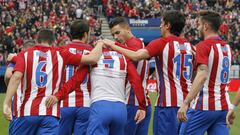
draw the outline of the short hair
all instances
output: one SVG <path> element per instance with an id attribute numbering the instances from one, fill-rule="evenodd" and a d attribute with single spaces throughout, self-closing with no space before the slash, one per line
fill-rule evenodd
<path id="1" fill-rule="evenodd" d="M 53 44 L 55 40 L 55 36 L 52 30 L 48 29 L 43 29 L 38 32 L 37 41 L 39 43 L 49 43 L 47 44 L 52 45 Z"/>
<path id="2" fill-rule="evenodd" d="M 222 22 L 222 21 L 221 17 L 219 13 L 213 11 L 203 10 L 199 12 L 199 16 L 200 18 L 203 22 L 207 22 L 210 26 L 214 32 L 218 32 L 220 26 Z"/>
<path id="3" fill-rule="evenodd" d="M 123 25 L 129 27 L 128 21 L 123 17 L 117 17 L 115 18 L 109 22 L 109 26 L 111 30 L 114 26 L 119 25 Z"/>
<path id="4" fill-rule="evenodd" d="M 185 16 L 179 11 L 174 10 L 170 10 L 164 13 L 162 18 L 163 20 L 166 24 L 169 23 L 170 25 L 170 33 L 175 35 L 178 36 L 180 35 L 185 25 Z"/>
<path id="5" fill-rule="evenodd" d="M 23 45 L 23 48 L 26 49 L 34 46 L 35 45 L 35 41 L 33 40 L 26 40 Z"/>
<path id="6" fill-rule="evenodd" d="M 70 27 L 70 34 L 72 39 L 82 39 L 84 37 L 84 33 L 87 32 L 88 34 L 89 30 L 89 25 L 88 21 L 81 19 L 79 20 L 77 20 L 72 23 Z"/>

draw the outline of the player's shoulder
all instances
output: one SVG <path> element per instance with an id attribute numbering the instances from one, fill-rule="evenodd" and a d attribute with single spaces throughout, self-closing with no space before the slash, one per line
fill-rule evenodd
<path id="1" fill-rule="evenodd" d="M 153 40 L 148 44 L 166 44 L 168 41 L 168 39 L 166 38 L 158 38 Z"/>
<path id="2" fill-rule="evenodd" d="M 70 49 L 68 48 L 74 48 L 78 50 L 91 50 L 94 48 L 90 45 L 85 43 L 76 42 L 72 42 L 72 43 L 67 44 L 64 48 Z"/>

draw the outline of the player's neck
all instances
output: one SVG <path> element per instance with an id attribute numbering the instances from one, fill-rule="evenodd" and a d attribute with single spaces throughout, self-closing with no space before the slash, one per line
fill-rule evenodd
<path id="1" fill-rule="evenodd" d="M 85 43 L 85 41 L 84 40 L 74 39 L 73 38 L 72 42 L 80 42 Z"/>
<path id="2" fill-rule="evenodd" d="M 47 43 L 40 43 L 41 46 L 44 46 L 48 47 L 51 46 Z"/>
<path id="3" fill-rule="evenodd" d="M 133 37 L 134 37 L 134 36 L 131 32 L 127 34 L 127 38 L 125 42 L 125 43 Z"/>
<path id="4" fill-rule="evenodd" d="M 166 32 L 163 37 L 175 36 L 176 35 L 169 33 L 171 32 Z"/>
<path id="5" fill-rule="evenodd" d="M 212 37 L 218 37 L 219 36 L 218 33 L 213 32 L 205 34 L 204 39 L 205 40 Z"/>

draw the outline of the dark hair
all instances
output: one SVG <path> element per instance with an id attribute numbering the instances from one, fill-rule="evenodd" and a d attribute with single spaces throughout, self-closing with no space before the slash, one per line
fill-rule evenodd
<path id="1" fill-rule="evenodd" d="M 52 45 L 53 44 L 55 40 L 55 36 L 53 32 L 54 31 L 52 31 L 48 29 L 43 29 L 41 30 L 40 30 L 38 34 L 37 41 L 39 43 L 49 43 L 47 44 Z"/>
<path id="2" fill-rule="evenodd" d="M 165 12 L 163 15 L 163 20 L 166 24 L 169 23 L 170 25 L 170 33 L 175 35 L 178 36 L 180 35 L 185 25 L 185 16 L 179 11 L 172 10 Z"/>
<path id="3" fill-rule="evenodd" d="M 84 33 L 87 32 L 88 34 L 89 30 L 89 25 L 88 21 L 81 19 L 82 20 L 77 20 L 72 23 L 70 27 L 70 34 L 72 39 L 82 39 L 84 37 Z"/>
<path id="4" fill-rule="evenodd" d="M 199 16 L 200 18 L 203 22 L 207 22 L 210 26 L 214 32 L 218 32 L 218 30 L 220 26 L 222 21 L 221 18 L 220 14 L 217 13 L 213 11 L 211 11 L 203 10 L 199 12 Z"/>
<path id="5" fill-rule="evenodd" d="M 28 40 L 24 42 L 23 48 L 26 49 L 34 46 L 35 45 L 35 41 L 33 40 Z"/>
<path id="6" fill-rule="evenodd" d="M 109 22 L 109 26 L 111 30 L 114 26 L 118 25 L 122 25 L 129 26 L 127 20 L 123 17 L 117 17 L 115 18 Z"/>

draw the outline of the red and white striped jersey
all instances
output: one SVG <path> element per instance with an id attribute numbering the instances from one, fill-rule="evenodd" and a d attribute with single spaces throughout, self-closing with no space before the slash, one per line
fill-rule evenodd
<path id="1" fill-rule="evenodd" d="M 142 81 L 142 85 L 144 89 L 146 100 L 146 106 L 151 105 L 149 96 L 148 95 L 147 86 L 148 70 L 149 72 L 148 60 L 140 60 L 142 61 L 134 62 L 133 63 L 135 66 L 139 75 L 140 75 Z M 134 91 L 130 84 L 129 80 L 126 85 L 126 103 L 130 105 L 132 105 L 139 106 L 138 101 Z M 125 42 L 125 45 L 129 48 L 135 51 L 140 50 L 138 49 L 143 49 L 145 47 L 143 42 L 139 39 L 135 37 L 133 37 L 131 38 Z"/>
<path id="2" fill-rule="evenodd" d="M 165 38 L 161 38 L 154 40 L 150 42 L 146 49 L 151 57 L 154 55 L 156 63 L 156 75 L 158 86 L 158 97 L 156 105 L 163 107 L 180 107 L 188 93 L 192 84 L 191 80 L 194 66 L 194 57 L 192 53 L 194 50 L 193 46 L 189 42 L 182 38 L 174 36 L 169 36 Z"/>
<path id="3" fill-rule="evenodd" d="M 231 49 L 229 45 L 219 37 L 213 37 L 205 40 L 199 43 L 196 47 L 196 52 L 197 50 L 196 57 L 196 61 L 197 65 L 202 64 L 207 65 L 208 67 L 208 77 L 204 84 L 203 88 L 198 96 L 195 100 L 195 104 L 193 106 L 194 109 L 205 110 L 228 110 L 231 104 L 229 98 L 228 89 L 230 73 L 230 70 L 232 58 Z"/>
<path id="4" fill-rule="evenodd" d="M 61 101 L 61 107 L 89 107 L 90 105 L 90 77 L 88 73 L 83 83 L 79 84 L 78 87 Z M 66 49 L 75 54 L 77 53 L 83 55 L 81 54 L 86 54 L 90 52 L 92 48 L 90 45 L 77 41 L 75 41 L 65 46 L 62 47 Z M 63 76 L 63 81 L 61 82 L 67 82 L 75 73 L 76 69 L 80 68 L 79 66 L 69 65 L 68 64 L 65 68 Z"/>
<path id="5" fill-rule="evenodd" d="M 35 116 L 44 115 L 42 116 L 49 115 L 59 117 L 60 111 L 60 106 L 61 105 L 57 104 L 50 108 L 46 108 L 45 103 L 46 98 L 51 95 L 58 91 L 64 66 L 67 64 L 80 65 L 81 55 L 75 55 L 71 53 L 67 50 L 50 47 L 43 46 L 37 45 L 33 47 L 26 50 L 21 57 L 19 57 L 14 70 L 23 73 L 22 82 L 22 103 L 20 109 L 20 116 Z"/>

